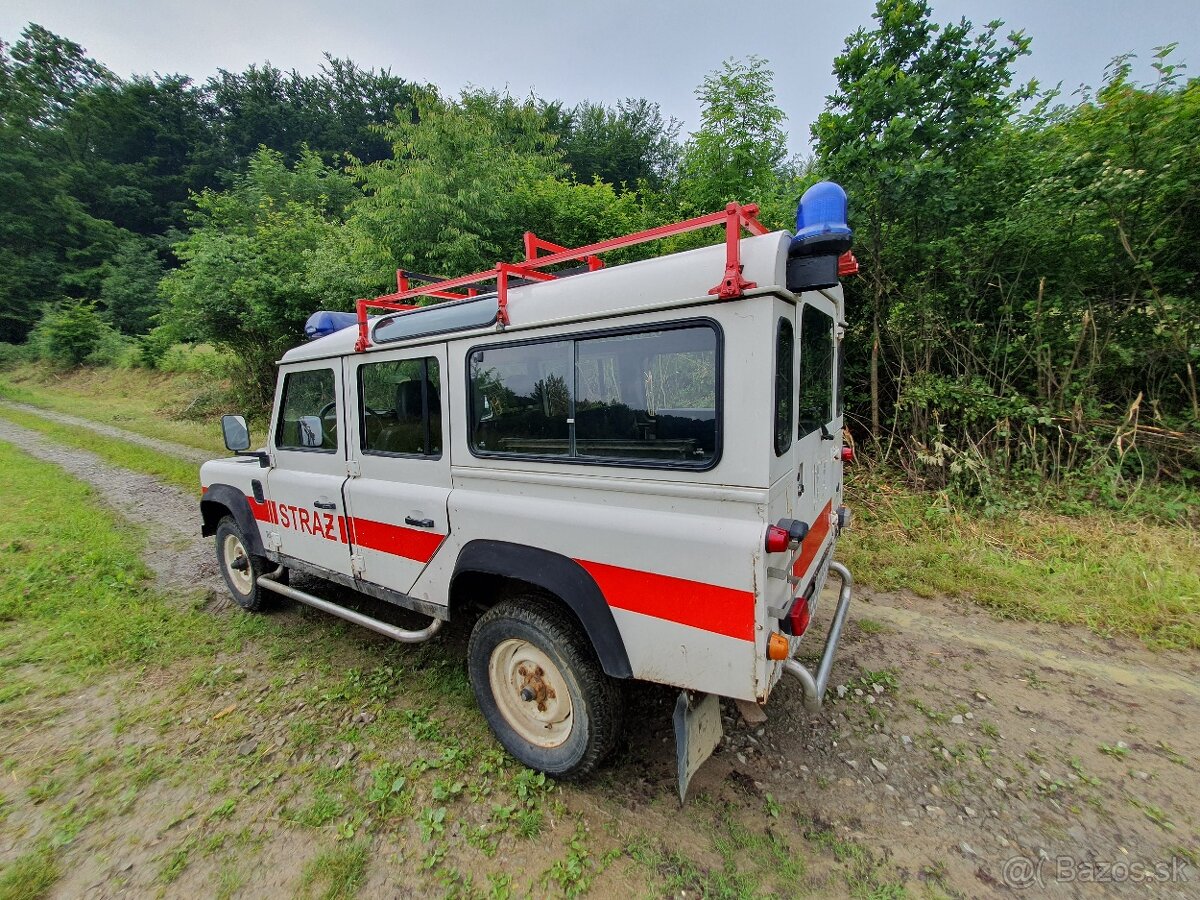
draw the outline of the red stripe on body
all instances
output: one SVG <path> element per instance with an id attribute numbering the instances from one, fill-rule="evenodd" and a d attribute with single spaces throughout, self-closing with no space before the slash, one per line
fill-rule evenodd
<path id="1" fill-rule="evenodd" d="M 823 508 L 801 545 L 801 551 L 791 571 L 795 577 L 803 577 L 824 545 L 831 528 L 832 500 Z"/>
<path id="2" fill-rule="evenodd" d="M 255 519 L 259 521 L 264 521 L 273 524 L 277 524 L 277 514 L 274 501 L 268 501 L 260 503 L 252 496 L 248 496 L 247 499 Z"/>
<path id="3" fill-rule="evenodd" d="M 444 539 L 445 535 L 359 518 L 351 518 L 351 525 L 355 544 L 362 547 L 407 558 L 423 563 L 428 563 Z"/>
<path id="4" fill-rule="evenodd" d="M 578 563 L 593 577 L 610 606 L 743 640 L 753 641 L 755 634 L 754 610 L 755 599 L 752 593 L 679 578 L 635 570 L 579 559 Z"/>

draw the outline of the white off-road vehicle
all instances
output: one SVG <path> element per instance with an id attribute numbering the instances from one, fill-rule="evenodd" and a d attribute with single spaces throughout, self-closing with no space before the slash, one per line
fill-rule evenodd
<path id="1" fill-rule="evenodd" d="M 473 619 L 467 665 L 478 704 L 497 738 L 520 762 L 558 778 L 579 777 L 597 767 L 618 740 L 622 720 L 621 680 L 636 679 L 680 687 L 675 719 L 680 793 L 721 737 L 718 697 L 733 698 L 748 718 L 756 718 L 783 674 L 796 677 L 808 710 L 820 708 L 852 592 L 849 572 L 832 558 L 837 534 L 849 521 L 842 499 L 843 442 L 840 367 L 844 312 L 839 275 L 855 271 L 842 188 L 823 182 L 804 194 L 795 232 L 765 232 L 754 206 L 736 205 L 710 215 L 572 250 L 526 235 L 526 261 L 446 280 L 399 271 L 397 293 L 358 302 L 357 313 L 316 313 L 306 329 L 314 339 L 282 357 L 267 446 L 253 453 L 244 417 L 223 418 L 226 446 L 238 455 L 201 468 L 203 534 L 215 536 L 220 569 L 236 602 L 257 611 L 267 592 L 287 596 L 404 642 L 428 641 L 453 617 Z M 431 618 L 427 628 L 407 630 L 287 584 L 289 569 L 325 579 Z M 724 243 L 604 268 L 601 253 L 712 225 L 725 227 Z M 815 672 L 795 659 L 830 571 L 842 584 Z M 414 307 L 406 302 L 431 297 L 443 302 Z"/>

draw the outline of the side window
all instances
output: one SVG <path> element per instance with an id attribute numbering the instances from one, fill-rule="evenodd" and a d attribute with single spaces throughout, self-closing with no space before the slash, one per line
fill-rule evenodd
<path id="1" fill-rule="evenodd" d="M 471 443 L 474 451 L 567 456 L 571 453 L 569 420 L 572 416 L 572 341 L 554 341 L 473 351 L 470 358 L 471 390 Z"/>
<path id="2" fill-rule="evenodd" d="M 716 459 L 718 424 L 718 342 L 716 329 L 703 325 L 476 350 L 471 356 L 472 400 L 471 445 L 474 452 L 570 457 L 584 461 L 635 461 L 705 467 Z"/>
<path id="3" fill-rule="evenodd" d="M 338 446 L 338 407 L 335 395 L 335 380 L 333 369 L 317 369 L 286 374 L 275 441 L 277 449 L 333 452 Z"/>
<path id="4" fill-rule="evenodd" d="M 359 369 L 359 398 L 362 448 L 365 453 L 441 456 L 441 420 L 439 364 L 435 357 L 394 361 L 364 364 Z"/>
<path id="5" fill-rule="evenodd" d="M 784 454 L 792 444 L 792 431 L 794 388 L 794 330 L 790 320 L 783 318 L 779 319 L 776 344 L 774 449 L 777 456 Z"/>
<path id="6" fill-rule="evenodd" d="M 806 303 L 802 312 L 800 343 L 800 377 L 798 389 L 798 437 L 802 438 L 830 422 L 833 418 L 834 324 L 832 318 Z"/>

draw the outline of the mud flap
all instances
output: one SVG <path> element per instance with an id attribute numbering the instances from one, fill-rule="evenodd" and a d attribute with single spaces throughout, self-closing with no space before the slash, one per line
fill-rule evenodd
<path id="1" fill-rule="evenodd" d="M 681 805 L 685 802 L 688 786 L 692 777 L 720 743 L 723 732 L 719 700 L 716 695 L 681 691 L 676 703 L 673 717 L 676 742 L 678 783 Z"/>

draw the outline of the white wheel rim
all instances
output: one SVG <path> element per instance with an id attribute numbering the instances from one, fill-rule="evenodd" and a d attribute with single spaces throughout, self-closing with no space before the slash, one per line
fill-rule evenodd
<path id="1" fill-rule="evenodd" d="M 500 643 L 492 652 L 488 670 L 490 687 L 500 713 L 517 734 L 530 743 L 541 747 L 550 748 L 562 745 L 569 737 L 573 726 L 572 703 L 565 679 L 550 657 L 536 646 L 524 640 L 510 639 Z"/>
<path id="2" fill-rule="evenodd" d="M 249 595 L 253 588 L 253 577 L 250 566 L 250 561 L 242 543 L 236 535 L 227 534 L 223 544 L 223 552 L 225 563 L 225 567 L 231 583 L 240 594 Z M 233 563 L 245 559 L 246 565 L 244 569 L 235 568 Z"/>

